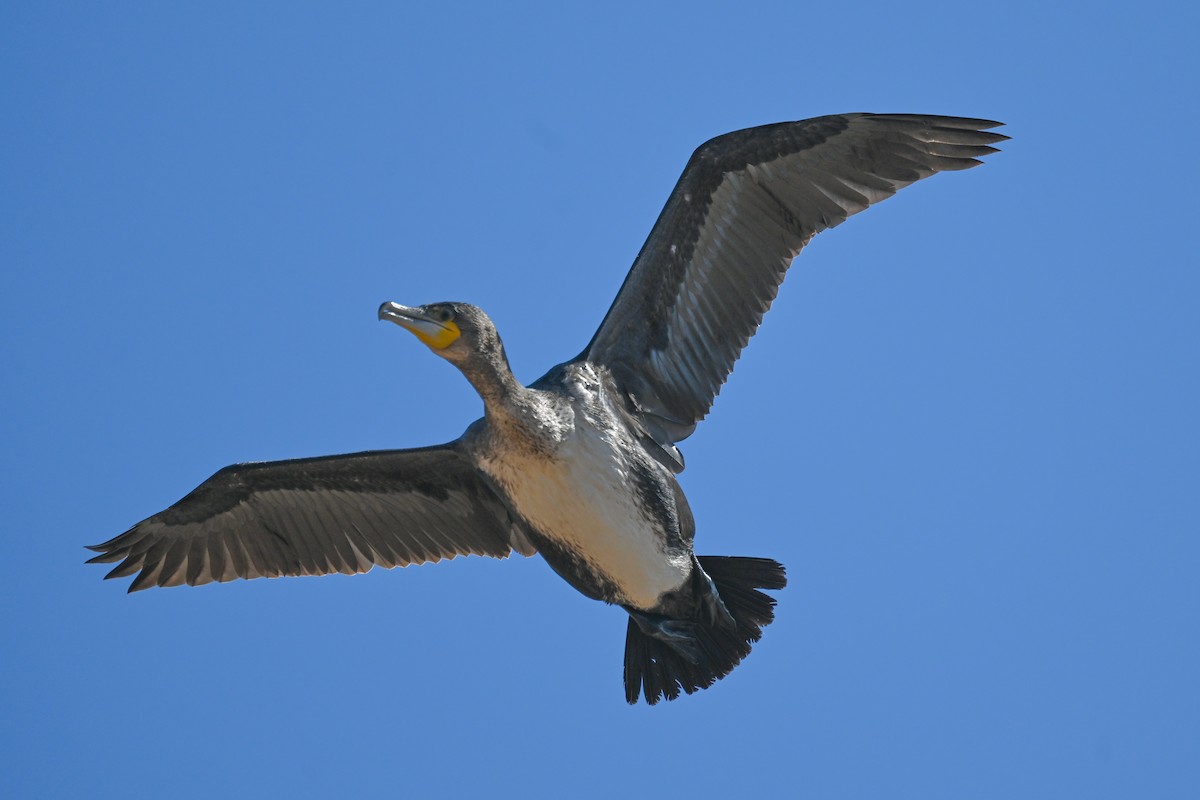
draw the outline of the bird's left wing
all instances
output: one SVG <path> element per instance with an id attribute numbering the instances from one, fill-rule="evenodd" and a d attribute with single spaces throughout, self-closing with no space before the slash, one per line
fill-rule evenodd
<path id="1" fill-rule="evenodd" d="M 129 588 L 130 592 L 154 586 L 194 585 L 244 578 L 365 572 L 377 564 L 388 568 L 472 554 L 505 558 L 514 548 L 528 556 L 533 552 L 502 501 L 478 473 L 468 457 L 452 444 L 418 449 L 367 452 L 338 456 L 235 465 L 222 469 L 174 505 L 136 525 L 120 536 L 90 548 L 101 553 L 88 562 L 122 562 L 105 577 L 137 576 Z"/>
<path id="2" fill-rule="evenodd" d="M 608 367 L 622 392 L 633 401 L 637 414 L 657 441 L 664 445 L 684 439 L 707 413 L 719 389 L 771 303 L 791 261 L 815 234 L 834 226 L 910 184 L 940 171 L 973 168 L 1007 136 L 987 131 L 1001 123 L 986 120 L 926 115 L 846 114 L 752 128 L 719 136 L 696 149 L 597 333 L 580 358 Z"/>

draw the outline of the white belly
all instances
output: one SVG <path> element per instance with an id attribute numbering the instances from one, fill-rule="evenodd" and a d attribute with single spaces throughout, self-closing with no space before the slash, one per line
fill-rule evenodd
<path id="1" fill-rule="evenodd" d="M 633 606 L 652 608 L 663 593 L 678 588 L 690 574 L 691 562 L 686 554 L 671 556 L 663 551 L 659 521 L 647 519 L 637 502 L 631 476 L 616 441 L 597 430 L 583 414 L 577 414 L 575 427 L 566 434 L 552 458 L 531 454 L 505 454 L 502 459 L 488 459 L 480 465 L 506 489 L 517 511 L 540 533 L 578 553 L 615 583 Z"/>

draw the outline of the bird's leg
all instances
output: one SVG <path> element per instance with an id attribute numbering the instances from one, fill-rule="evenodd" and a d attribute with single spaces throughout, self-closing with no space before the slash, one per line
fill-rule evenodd
<path id="1" fill-rule="evenodd" d="M 697 560 L 693 565 L 693 578 L 692 589 L 695 612 L 692 620 L 652 613 L 625 606 L 626 610 L 645 634 L 664 642 L 693 664 L 703 663 L 705 656 L 698 633 L 701 628 L 708 627 L 733 632 L 737 627 L 736 621 L 722 599 L 713 580 L 704 571 Z"/>
<path id="2" fill-rule="evenodd" d="M 676 619 L 640 611 L 625 606 L 626 610 L 645 634 L 664 642 L 693 664 L 701 664 L 704 658 L 704 653 L 697 636 L 698 623 Z"/>
<path id="3" fill-rule="evenodd" d="M 701 613 L 713 627 L 730 631 L 736 630 L 737 626 L 736 621 L 722 599 L 713 580 L 703 570 L 697 561 L 694 565 L 694 570 L 702 580 L 697 582 L 704 584 L 698 591 Z"/>

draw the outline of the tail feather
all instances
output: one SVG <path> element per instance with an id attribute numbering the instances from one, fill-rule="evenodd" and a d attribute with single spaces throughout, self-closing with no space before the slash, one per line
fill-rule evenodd
<path id="1" fill-rule="evenodd" d="M 752 644 L 760 639 L 763 627 L 773 621 L 775 600 L 757 589 L 782 589 L 786 584 L 785 568 L 775 560 L 761 558 L 698 556 L 698 561 L 715 585 L 722 600 L 737 624 L 733 632 L 707 624 L 696 624 L 696 637 L 704 656 L 694 664 L 665 642 L 644 633 L 631 616 L 628 624 L 625 654 L 624 677 L 627 701 L 633 705 L 643 692 L 648 704 L 654 705 L 661 699 L 674 700 L 682 693 L 690 694 L 708 687 L 727 674 L 750 652 Z"/>

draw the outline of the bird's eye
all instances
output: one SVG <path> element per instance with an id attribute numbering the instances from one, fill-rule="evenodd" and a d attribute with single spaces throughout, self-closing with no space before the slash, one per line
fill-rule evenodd
<path id="1" fill-rule="evenodd" d="M 452 319 L 453 315 L 452 311 L 447 308 L 442 308 L 436 313 L 436 317 L 439 322 L 448 322 Z"/>

